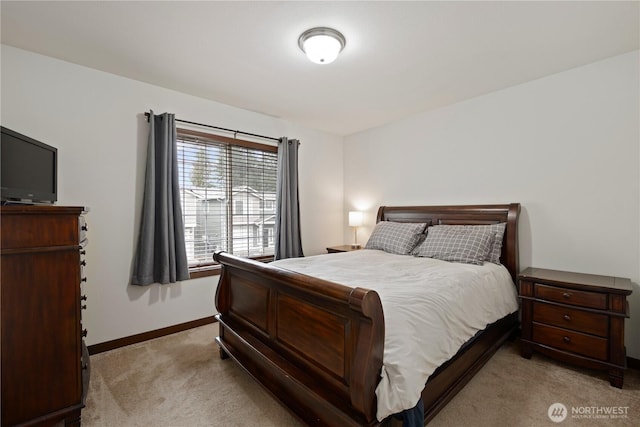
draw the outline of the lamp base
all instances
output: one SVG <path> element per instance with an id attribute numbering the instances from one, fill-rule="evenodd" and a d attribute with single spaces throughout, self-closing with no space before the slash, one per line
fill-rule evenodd
<path id="1" fill-rule="evenodd" d="M 351 248 L 354 249 L 360 249 L 361 247 L 361 245 L 356 243 L 352 243 L 354 244 L 351 244 Z"/>

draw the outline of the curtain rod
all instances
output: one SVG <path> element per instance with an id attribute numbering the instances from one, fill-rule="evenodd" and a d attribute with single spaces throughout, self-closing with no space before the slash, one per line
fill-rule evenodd
<path id="1" fill-rule="evenodd" d="M 277 141 L 281 139 L 272 137 L 256 134 L 225 128 L 190 121 L 178 119 L 176 117 L 175 121 L 188 124 L 210 128 L 234 133 L 235 134 L 241 134 L 270 140 Z M 150 113 L 148 112 L 144 112 L 147 122 L 149 121 Z"/>

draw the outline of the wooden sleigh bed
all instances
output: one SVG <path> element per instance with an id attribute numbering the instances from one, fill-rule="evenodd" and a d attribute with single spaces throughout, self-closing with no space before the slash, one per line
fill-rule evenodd
<path id="1" fill-rule="evenodd" d="M 376 389 L 382 366 L 385 329 L 383 312 L 378 293 L 362 288 L 352 288 L 218 251 L 213 258 L 223 266 L 216 296 L 220 334 L 216 339 L 223 359 L 230 356 L 297 417 L 309 426 L 383 426 L 385 422 L 376 420 Z M 431 375 L 422 393 L 425 424 L 462 388 L 516 329 L 518 320 L 516 312 L 495 322 L 466 343 L 457 354 Z M 377 221 L 386 221 L 437 224 L 466 224 L 470 225 L 507 223 L 500 261 L 508 270 L 514 282 L 519 271 L 517 229 L 520 204 L 504 205 L 379 207 Z"/>

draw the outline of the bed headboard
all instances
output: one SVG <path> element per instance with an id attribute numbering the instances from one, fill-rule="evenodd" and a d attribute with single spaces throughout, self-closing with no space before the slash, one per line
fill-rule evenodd
<path id="1" fill-rule="evenodd" d="M 501 205 L 471 205 L 449 206 L 411 206 L 397 207 L 381 206 L 378 211 L 377 222 L 383 221 L 406 222 L 424 222 L 429 225 L 448 224 L 477 225 L 506 222 L 506 230 L 504 236 L 500 261 L 509 271 L 515 284 L 519 270 L 518 235 L 518 218 L 520 210 L 520 203 L 513 203 Z"/>

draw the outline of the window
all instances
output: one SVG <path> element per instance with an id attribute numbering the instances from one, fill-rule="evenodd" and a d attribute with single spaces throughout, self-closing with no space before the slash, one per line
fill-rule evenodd
<path id="1" fill-rule="evenodd" d="M 243 200 L 235 200 L 235 209 L 234 214 L 237 215 L 242 215 L 243 213 Z"/>
<path id="2" fill-rule="evenodd" d="M 277 147 L 184 129 L 177 129 L 177 156 L 187 255 L 192 272 L 209 268 L 214 265 L 212 254 L 219 249 L 244 257 L 261 258 L 272 257 L 274 252 L 275 208 L 277 160 Z"/>

